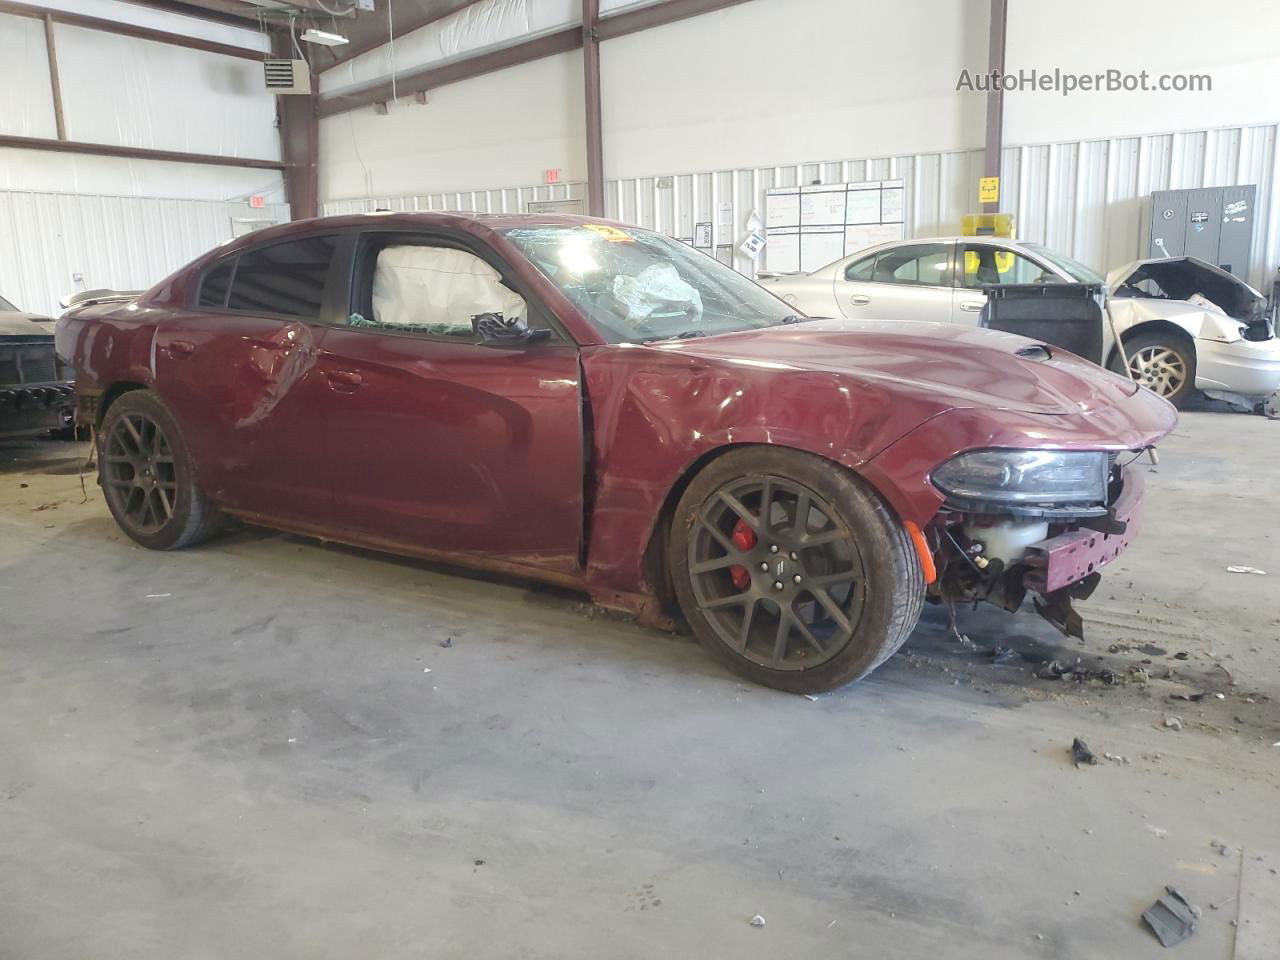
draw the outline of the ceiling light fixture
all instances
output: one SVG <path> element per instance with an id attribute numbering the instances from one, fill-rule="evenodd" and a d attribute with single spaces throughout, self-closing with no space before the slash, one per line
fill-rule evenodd
<path id="1" fill-rule="evenodd" d="M 331 47 L 343 45 L 349 42 L 348 38 L 339 34 L 331 33 L 314 29 L 307 29 L 299 36 L 302 41 Z"/>

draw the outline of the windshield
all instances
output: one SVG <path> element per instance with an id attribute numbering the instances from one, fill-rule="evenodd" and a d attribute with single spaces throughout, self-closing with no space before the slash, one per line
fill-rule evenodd
<path id="1" fill-rule="evenodd" d="M 1104 282 L 1104 277 L 1092 269 L 1069 257 L 1051 250 L 1043 245 L 1025 242 L 1024 246 L 1066 273 L 1077 282 L 1093 284 L 1100 284 Z"/>
<path id="2" fill-rule="evenodd" d="M 0 311 L 5 311 L 18 312 L 18 308 L 2 297 L 0 297 Z"/>
<path id="3" fill-rule="evenodd" d="M 637 342 L 756 329 L 797 321 L 796 310 L 730 268 L 681 242 L 650 231 L 599 224 L 509 228 L 503 234 L 558 287 L 610 342 Z"/>

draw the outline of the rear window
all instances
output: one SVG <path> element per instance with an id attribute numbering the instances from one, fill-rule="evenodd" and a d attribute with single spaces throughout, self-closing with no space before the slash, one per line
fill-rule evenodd
<path id="1" fill-rule="evenodd" d="M 229 309 L 247 312 L 314 319 L 319 317 L 330 265 L 336 245 L 336 236 L 321 236 L 275 244 L 243 252 L 238 258 L 227 303 Z"/>
<path id="2" fill-rule="evenodd" d="M 236 259 L 232 258 L 221 262 L 205 273 L 200 285 L 200 289 L 197 302 L 199 306 L 210 307 L 222 307 L 226 305 L 228 291 Z"/>

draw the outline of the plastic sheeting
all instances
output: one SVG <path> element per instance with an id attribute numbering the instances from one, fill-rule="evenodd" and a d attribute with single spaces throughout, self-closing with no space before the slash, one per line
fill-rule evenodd
<path id="1" fill-rule="evenodd" d="M 201 253 L 257 225 L 288 220 L 288 206 L 274 203 L 256 210 L 243 203 L 0 191 L 0 294 L 24 310 L 55 316 L 59 313 L 58 299 L 74 291 L 98 288 L 146 289 Z"/>
<path id="2" fill-rule="evenodd" d="M 512 44 L 580 21 L 581 5 L 575 0 L 481 0 L 476 3 L 420 29 L 395 38 L 394 44 L 387 44 L 320 75 L 320 91 L 327 94 L 351 85 L 385 78 L 391 75 L 442 63 L 488 49 Z"/>
<path id="3" fill-rule="evenodd" d="M 380 325 L 418 330 L 447 335 L 469 335 L 472 330 L 471 318 L 477 314 L 495 312 L 509 319 L 516 317 L 527 318 L 525 301 L 519 295 L 502 284 L 500 275 L 495 269 L 473 254 L 461 250 L 417 245 L 394 245 L 383 248 L 378 254 L 373 279 L 372 301 L 374 322 Z"/>
<path id="4" fill-rule="evenodd" d="M 261 66 L 258 62 L 87 29 L 58 24 L 54 26 L 68 139 L 139 147 L 271 159 L 281 157 L 276 129 L 275 97 L 265 89 Z"/>
<path id="5" fill-rule="evenodd" d="M 52 138 L 57 136 L 43 21 L 32 18 L 0 14 L 0 89 L 5 92 L 0 98 L 0 133 L 19 136 Z"/>

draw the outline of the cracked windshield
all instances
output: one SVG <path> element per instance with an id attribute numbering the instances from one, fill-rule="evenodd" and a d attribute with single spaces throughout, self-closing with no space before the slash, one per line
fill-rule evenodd
<path id="1" fill-rule="evenodd" d="M 645 342 L 693 337 L 774 326 L 803 320 L 794 309 L 728 267 L 681 242 L 649 231 L 595 224 L 575 226 L 542 226 L 507 230 L 504 235 L 550 279 L 611 342 Z"/>

